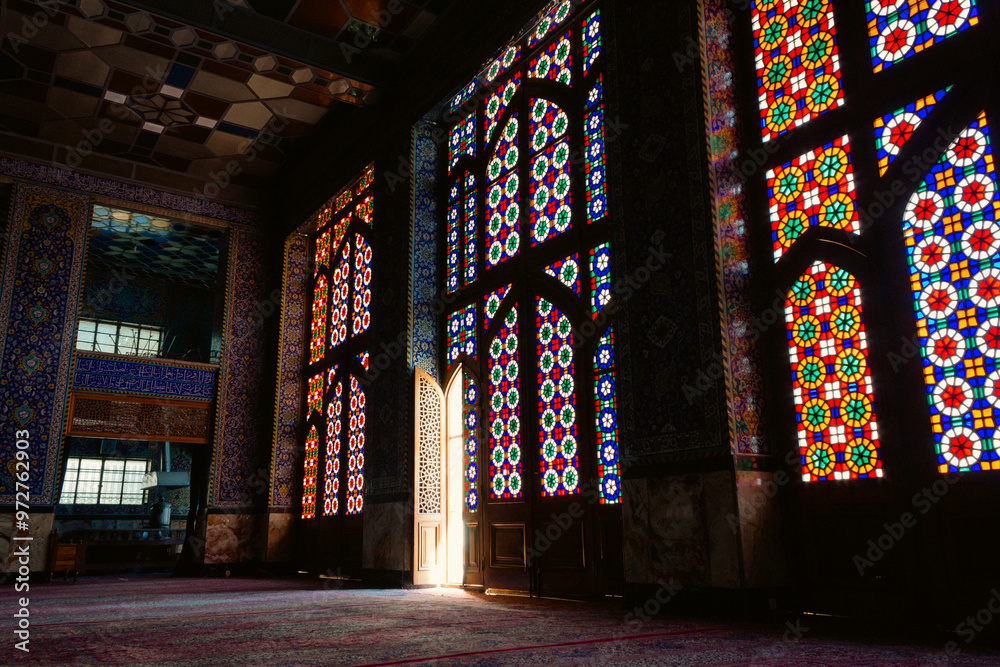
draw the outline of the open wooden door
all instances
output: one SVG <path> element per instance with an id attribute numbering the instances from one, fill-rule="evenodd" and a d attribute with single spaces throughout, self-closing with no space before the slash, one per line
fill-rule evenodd
<path id="1" fill-rule="evenodd" d="M 444 471 L 444 394 L 434 379 L 418 368 L 415 372 L 416 409 L 415 414 L 414 518 L 414 540 L 413 585 L 436 585 L 444 582 L 446 569 L 445 536 L 445 499 L 443 493 Z"/>

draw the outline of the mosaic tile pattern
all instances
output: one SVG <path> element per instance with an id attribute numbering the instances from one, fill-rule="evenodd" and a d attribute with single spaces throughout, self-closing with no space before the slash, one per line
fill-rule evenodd
<path id="1" fill-rule="evenodd" d="M 63 428 L 63 420 L 74 338 L 75 315 L 83 267 L 85 245 L 78 241 L 86 236 L 90 197 L 21 183 L 17 188 L 7 247 L 0 311 L 7 325 L 0 352 L 0 374 L 5 380 L 0 386 L 0 422 L 9 436 L 0 441 L 0 456 L 5 461 L 14 461 L 15 431 L 28 430 L 30 447 L 30 499 L 33 507 L 52 503 Z M 0 476 L 0 503 L 14 505 L 15 479 L 6 472 Z"/>

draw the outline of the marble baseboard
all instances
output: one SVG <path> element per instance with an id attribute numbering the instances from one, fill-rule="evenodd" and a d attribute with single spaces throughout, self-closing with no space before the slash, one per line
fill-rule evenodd
<path id="1" fill-rule="evenodd" d="M 781 517 L 777 499 L 782 490 L 773 473 L 754 471 L 736 471 L 737 497 L 739 507 L 740 527 L 746 584 L 747 588 L 762 588 L 786 585 L 790 580 L 789 567 L 782 541 Z"/>
<path id="2" fill-rule="evenodd" d="M 268 514 L 267 546 L 264 562 L 287 562 L 292 560 L 293 550 L 293 523 L 295 515 L 288 513 L 272 513 Z"/>
<path id="3" fill-rule="evenodd" d="M 205 565 L 261 561 L 267 537 L 260 529 L 263 520 L 263 516 L 239 514 L 209 514 L 206 532 Z"/>
<path id="4" fill-rule="evenodd" d="M 0 582 L 8 581 L 7 576 L 17 573 L 21 565 L 19 557 L 15 552 L 21 550 L 20 544 L 29 544 L 29 566 L 32 572 L 42 572 L 47 569 L 48 549 L 49 538 L 53 527 L 54 515 L 50 513 L 42 514 L 30 514 L 28 519 L 29 529 L 27 533 L 14 530 L 15 520 L 15 513 L 2 513 L 0 517 L 0 573 Z M 29 541 L 13 541 L 13 536 L 26 536 L 33 538 Z"/>
<path id="5" fill-rule="evenodd" d="M 413 543 L 413 525 L 412 502 L 393 502 L 391 503 L 366 503 L 364 510 L 364 530 L 362 567 L 366 570 L 407 571 L 411 570 Z"/>

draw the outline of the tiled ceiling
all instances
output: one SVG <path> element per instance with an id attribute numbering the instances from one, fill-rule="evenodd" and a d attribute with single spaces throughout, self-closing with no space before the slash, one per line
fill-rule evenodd
<path id="1" fill-rule="evenodd" d="M 0 11 L 0 28 L 6 36 L 0 55 L 0 151 L 72 168 L 224 200 L 252 202 L 255 193 L 287 158 L 290 152 L 338 104 L 360 109 L 374 102 L 377 82 L 347 72 L 350 50 L 332 50 L 347 55 L 329 69 L 305 59 L 294 59 L 253 39 L 234 38 L 232 34 L 260 19 L 274 23 L 276 35 L 287 29 L 320 37 L 336 44 L 365 44 L 364 39 L 375 39 L 358 60 L 358 71 L 370 72 L 372 57 L 400 58 L 436 16 L 425 7 L 448 5 L 444 0 L 416 4 L 394 0 L 202 0 L 197 3 L 174 2 L 170 6 L 175 16 L 187 6 L 196 8 L 221 3 L 235 15 L 223 18 L 214 31 L 201 28 L 198 21 L 183 22 L 142 8 L 151 3 L 104 0 L 54 0 L 41 5 L 23 0 L 6 0 Z"/>
<path id="2" fill-rule="evenodd" d="M 209 288 L 217 285 L 219 257 L 224 235 L 222 230 L 194 226 L 158 216 L 99 205 L 94 207 L 89 236 L 88 262 L 109 271 L 125 269 L 129 272 L 162 281 L 165 277 L 169 282 Z"/>

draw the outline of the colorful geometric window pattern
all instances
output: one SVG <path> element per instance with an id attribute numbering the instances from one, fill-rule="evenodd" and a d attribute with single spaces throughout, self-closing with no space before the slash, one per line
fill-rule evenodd
<path id="1" fill-rule="evenodd" d="M 859 287 L 854 277 L 844 269 L 816 261 L 790 288 L 785 305 L 787 329 L 802 476 L 804 481 L 857 479 L 882 476 L 878 437 Z"/>
<path id="2" fill-rule="evenodd" d="M 476 307 L 474 303 L 450 315 L 448 321 L 448 361 L 449 365 L 458 359 L 461 354 L 466 354 L 471 358 L 476 358 Z"/>
<path id="3" fill-rule="evenodd" d="M 329 516 L 339 514 L 340 462 L 342 420 L 341 422 L 342 406 L 342 381 L 338 381 L 327 409 L 327 440 L 325 470 L 324 501 L 324 515 Z"/>
<path id="4" fill-rule="evenodd" d="M 465 448 L 464 459 L 464 490 L 465 508 L 467 512 L 474 513 L 479 510 L 478 471 L 478 389 L 474 380 L 468 373 L 463 373 L 463 424 Z"/>
<path id="5" fill-rule="evenodd" d="M 755 0 L 751 15 L 753 30 L 762 137 L 766 141 L 843 103 L 843 97 L 833 15 L 829 0 Z"/>
<path id="6" fill-rule="evenodd" d="M 362 202 L 357 205 L 355 212 L 356 216 L 370 227 L 372 226 L 374 214 L 374 196 L 367 196 Z"/>
<path id="7" fill-rule="evenodd" d="M 610 255 L 609 244 L 605 243 L 590 251 L 590 272 L 591 278 L 592 312 L 594 316 L 611 302 Z"/>
<path id="8" fill-rule="evenodd" d="M 520 73 L 516 73 L 511 79 L 497 89 L 487 100 L 485 111 L 484 140 L 484 145 L 489 145 L 498 122 L 519 88 L 520 82 Z"/>
<path id="9" fill-rule="evenodd" d="M 572 329 L 569 319 L 544 299 L 538 299 L 536 314 L 537 379 L 539 390 L 538 406 L 539 417 L 540 467 L 543 496 L 570 495 L 578 493 L 579 477 L 579 464 L 574 373 L 574 355 L 572 345 Z"/>
<path id="10" fill-rule="evenodd" d="M 306 519 L 315 517 L 316 507 L 316 489 L 318 469 L 319 445 L 317 428 L 312 426 L 307 437 L 305 447 L 304 472 L 303 485 L 302 518 Z"/>
<path id="11" fill-rule="evenodd" d="M 600 496 L 599 503 L 604 504 L 616 504 L 620 502 L 621 483 L 619 471 L 619 455 L 613 345 L 613 331 L 609 328 L 606 334 L 602 337 L 594 358 L 595 398 L 595 414 L 598 454 L 598 471 Z"/>
<path id="12" fill-rule="evenodd" d="M 606 168 L 602 74 L 598 70 L 602 46 L 600 10 L 581 11 L 571 30 L 564 24 L 579 4 L 570 0 L 553 0 L 539 16 L 533 28 L 510 42 L 473 82 L 451 100 L 452 111 L 461 109 L 462 117 L 452 128 L 452 137 L 460 136 L 474 112 L 466 108 L 484 83 L 494 83 L 483 92 L 482 133 L 477 139 L 479 172 L 455 173 L 454 151 L 443 169 L 458 187 L 449 192 L 446 214 L 445 290 L 475 289 L 477 241 L 482 244 L 488 270 L 521 253 L 522 241 L 537 246 L 572 229 L 572 192 L 574 153 L 584 158 L 579 168 L 586 201 L 579 214 L 594 223 L 607 217 Z M 469 350 L 482 350 L 487 374 L 482 385 L 484 456 L 490 460 L 484 473 L 490 500 L 522 497 L 519 352 L 529 353 L 530 338 L 519 348 L 516 306 L 508 312 L 500 307 L 512 288 L 511 284 L 483 295 L 483 340 L 478 342 L 475 303 L 449 315 L 446 341 L 448 364 Z M 536 297 L 536 376 L 539 395 L 539 448 L 543 496 L 558 496 L 578 492 L 580 455 L 576 448 L 578 433 L 574 380 L 577 372 L 589 386 L 591 369 L 574 365 L 569 318 L 544 299 Z M 591 300 L 594 315 L 611 302 L 609 245 L 599 238 L 547 260 L 527 269 L 545 271 L 578 296 Z M 608 359 L 596 384 L 604 417 L 593 424 L 605 434 L 598 438 L 602 455 L 602 502 L 617 502 L 619 489 L 613 370 L 610 333 L 600 356 Z M 588 77 L 585 89 L 565 100 L 578 99 L 577 107 L 562 107 L 548 100 L 529 97 L 512 110 L 523 76 L 526 87 L 551 85 L 530 80 L 547 79 L 571 88 Z M 466 458 L 467 483 L 465 509 L 472 512 L 482 499 L 473 497 L 479 470 L 471 468 L 475 459 Z M 465 404 L 466 429 L 473 428 L 477 418 L 475 385 Z M 476 195 L 483 199 L 483 238 L 475 238 Z M 467 430 L 467 457 L 474 456 L 474 446 Z M 588 277 L 581 276 L 581 261 L 587 262 Z M 528 420 L 534 429 L 535 409 Z M 484 337 L 492 325 L 497 333 Z M 538 46 L 528 59 L 521 57 Z"/>
<path id="13" fill-rule="evenodd" d="M 585 174 L 588 223 L 602 219 L 607 212 L 605 156 L 605 139 L 603 117 L 603 98 L 602 74 L 589 94 L 587 101 L 587 110 L 584 116 L 584 138 Z"/>
<path id="14" fill-rule="evenodd" d="M 907 142 L 936 103 L 940 101 L 951 87 L 919 99 L 903 108 L 875 120 L 874 124 L 877 153 L 880 175 L 884 175 L 889 166 L 899 152 L 903 145 Z"/>
<path id="15" fill-rule="evenodd" d="M 487 228 L 486 232 L 487 260 L 488 267 L 494 266 L 508 258 L 514 257 L 518 253 L 520 242 L 518 220 L 521 212 L 518 201 L 520 180 L 516 171 L 512 171 L 498 181 L 489 186 L 486 209 Z"/>
<path id="16" fill-rule="evenodd" d="M 347 325 L 349 294 L 350 243 L 345 243 L 341 257 L 333 276 L 333 292 L 331 296 L 331 329 L 330 336 L 331 348 L 335 348 L 347 339 Z"/>
<path id="17" fill-rule="evenodd" d="M 575 254 L 570 257 L 559 261 L 543 269 L 546 274 L 556 278 L 564 285 L 569 288 L 578 296 L 580 296 L 580 278 L 579 273 L 578 255 Z"/>
<path id="18" fill-rule="evenodd" d="M 447 237 L 448 249 L 446 261 L 446 278 L 447 288 L 449 293 L 457 291 L 459 284 L 459 263 L 460 259 L 459 228 L 460 207 L 459 194 L 459 185 L 457 182 L 450 188 L 447 218 Z"/>
<path id="19" fill-rule="evenodd" d="M 357 379 L 351 375 L 350 382 L 350 394 L 348 466 L 347 514 L 352 515 L 361 514 L 363 506 L 365 424 L 366 416 L 365 410 L 366 404 L 366 397 Z"/>
<path id="20" fill-rule="evenodd" d="M 476 152 L 476 126 L 474 114 L 451 130 L 449 141 L 449 171 L 452 170 L 459 160 L 464 155 L 475 156 Z"/>
<path id="21" fill-rule="evenodd" d="M 347 494 L 348 508 L 359 514 L 362 505 L 363 475 L 363 416 L 364 394 L 352 403 L 352 429 L 343 429 L 343 407 L 349 389 L 337 373 L 347 353 L 342 347 L 350 335 L 361 335 L 370 327 L 371 281 L 371 248 L 364 235 L 374 222 L 374 165 L 369 165 L 355 182 L 341 191 L 315 218 L 315 238 L 316 277 L 312 315 L 309 366 L 306 457 L 303 484 L 303 518 L 315 518 L 319 494 L 317 490 L 318 477 L 322 476 L 322 513 L 329 516 L 338 515 L 344 503 L 341 486 L 341 467 L 349 470 L 348 486 L 356 491 Z M 352 446 L 358 455 L 345 465 L 344 438 L 353 438 Z M 352 352 L 367 371 L 368 352 Z M 321 448 L 319 439 L 325 431 L 325 446 Z"/>
<path id="22" fill-rule="evenodd" d="M 873 68 L 876 73 L 899 61 L 911 56 L 956 33 L 978 23 L 978 12 L 975 0 L 869 0 L 867 16 Z"/>
<path id="23" fill-rule="evenodd" d="M 519 159 L 518 141 L 518 116 L 515 111 L 505 126 L 495 151 L 487 167 L 487 177 L 490 182 L 494 181 L 502 174 L 516 167 Z"/>
<path id="24" fill-rule="evenodd" d="M 478 225 L 477 206 L 476 176 L 468 171 L 465 176 L 464 239 L 465 246 L 464 261 L 464 278 L 466 286 L 472 284 L 477 276 L 477 229 Z"/>
<path id="25" fill-rule="evenodd" d="M 995 427 L 1000 396 L 1000 233 L 996 179 L 985 113 L 954 140 L 940 161 L 933 166 L 908 203 L 904 216 L 904 229 L 931 422 L 940 472 L 1000 469 Z"/>
<path id="26" fill-rule="evenodd" d="M 568 230 L 572 222 L 572 207 L 570 165 L 570 150 L 568 142 L 563 140 L 568 129 L 568 116 L 558 107 L 543 100 L 532 100 L 531 138 L 533 151 L 540 151 L 531 158 L 530 169 L 529 195 L 531 202 L 529 218 L 532 232 L 532 246 L 538 245 Z M 555 145 L 543 150 L 548 143 L 556 141 Z"/>
<path id="27" fill-rule="evenodd" d="M 490 344 L 488 364 L 488 387 L 490 443 L 490 493 L 492 499 L 508 499 L 521 497 L 522 491 L 520 432 L 517 307 L 509 311 L 499 332 Z"/>
<path id="28" fill-rule="evenodd" d="M 586 19 L 583 24 L 583 71 L 585 76 L 587 75 L 601 53 L 600 14 L 600 10 L 597 10 Z"/>
<path id="29" fill-rule="evenodd" d="M 355 240 L 354 307 L 353 334 L 357 335 L 368 330 L 370 325 L 371 281 L 372 274 L 371 269 L 372 252 L 369 243 L 359 234 L 355 234 Z"/>
<path id="30" fill-rule="evenodd" d="M 856 234 L 860 233 L 859 219 L 855 201 L 855 192 L 848 139 L 844 136 L 818 149 L 813 150 L 767 173 L 767 182 L 775 262 L 810 227 L 819 226 L 847 230 Z"/>
<path id="31" fill-rule="evenodd" d="M 328 231 L 321 235 L 317 241 L 316 247 L 315 258 L 314 275 L 323 267 L 329 267 L 329 262 L 331 246 L 331 233 Z"/>
<path id="32" fill-rule="evenodd" d="M 323 381 L 323 374 L 320 373 L 310 378 L 309 382 L 308 397 L 309 412 L 321 413 L 322 409 Z"/>
<path id="33" fill-rule="evenodd" d="M 541 18 L 537 23 L 534 30 L 528 40 L 528 47 L 532 48 L 540 42 L 568 17 L 572 8 L 572 4 L 571 0 L 555 0 L 545 9 Z"/>
<path id="34" fill-rule="evenodd" d="M 326 328 L 329 291 L 327 280 L 325 276 L 320 276 L 315 287 L 312 308 L 310 363 L 318 362 L 326 352 Z"/>
<path id="35" fill-rule="evenodd" d="M 572 65 L 571 60 L 572 47 L 569 34 L 568 33 L 534 58 L 529 65 L 528 76 L 532 78 L 548 79 L 553 80 L 568 86 L 571 85 L 572 78 L 571 69 Z"/>
<path id="36" fill-rule="evenodd" d="M 500 308 L 502 302 L 511 288 L 510 284 L 491 293 L 485 298 L 484 311 L 484 332 L 489 328 L 490 324 Z"/>
<path id="37" fill-rule="evenodd" d="M 503 53 L 496 59 L 492 61 L 485 74 L 485 78 L 487 82 L 493 82 L 499 75 L 505 71 L 516 61 L 520 54 L 520 47 L 515 45 L 504 49 Z"/>

